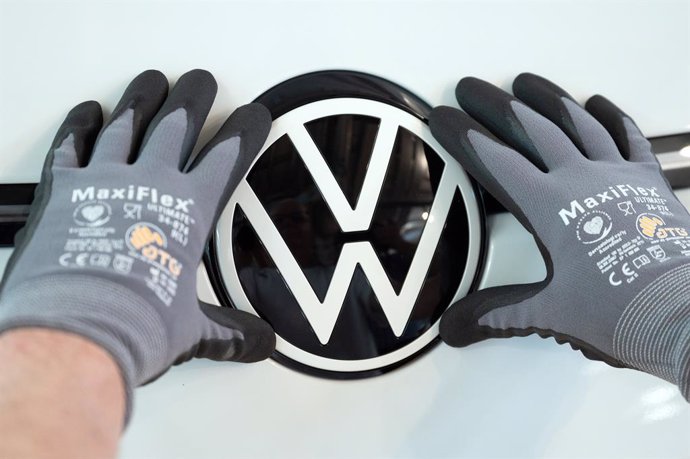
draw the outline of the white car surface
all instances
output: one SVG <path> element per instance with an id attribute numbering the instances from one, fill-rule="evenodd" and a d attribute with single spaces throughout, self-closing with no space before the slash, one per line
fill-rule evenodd
<path id="1" fill-rule="evenodd" d="M 633 116 L 647 137 L 690 132 L 690 3 L 686 1 L 348 1 L 52 1 L 0 0 L 0 183 L 36 182 L 51 139 L 67 111 L 81 100 L 96 99 L 111 111 L 128 82 L 143 69 L 158 68 L 173 80 L 190 68 L 208 68 L 219 81 L 219 94 L 201 139 L 208 139 L 231 110 L 292 76 L 324 69 L 348 69 L 371 73 L 400 84 L 432 105 L 455 105 L 454 88 L 458 79 L 471 74 L 509 89 L 514 76 L 526 70 L 556 81 L 581 102 L 596 92 L 605 95 Z M 250 365 L 196 361 L 174 368 L 158 381 L 137 391 L 134 418 L 124 434 L 120 455 L 124 458 L 178 458 L 273 457 L 289 458 L 420 457 L 690 457 L 690 406 L 673 385 L 638 371 L 615 369 L 547 339 L 529 337 L 484 342 L 459 350 L 441 344 L 400 368 L 381 376 L 347 382 L 308 376 L 271 361 Z M 546 272 L 530 235 L 507 213 L 488 218 L 489 248 L 481 286 L 541 280 Z M 212 299 L 211 286 L 201 272 L 200 296 Z M 690 207 L 690 190 L 677 190 L 685 205 Z M 9 256 L 10 248 L 0 250 L 0 268 Z"/>

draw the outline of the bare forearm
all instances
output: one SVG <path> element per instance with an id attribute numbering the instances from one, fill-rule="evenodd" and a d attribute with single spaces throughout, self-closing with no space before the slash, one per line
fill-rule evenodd
<path id="1" fill-rule="evenodd" d="M 124 391 L 119 370 L 109 354 L 96 345 L 76 335 L 50 330 L 27 328 L 6 332 L 0 336 L 0 457 L 36 457 L 95 458 L 114 457 L 123 424 L 124 406 Z"/>

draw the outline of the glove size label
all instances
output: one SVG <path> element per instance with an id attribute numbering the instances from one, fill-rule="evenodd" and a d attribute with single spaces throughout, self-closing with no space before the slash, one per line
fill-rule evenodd
<path id="1" fill-rule="evenodd" d="M 669 200 L 662 196 L 656 187 L 643 187 L 625 184 L 612 186 L 601 192 L 585 198 L 570 201 L 569 205 L 560 209 L 558 215 L 564 225 L 574 227 L 575 235 L 579 242 L 588 247 L 587 255 L 595 261 L 596 269 L 607 278 L 610 285 L 617 286 L 634 282 L 646 267 L 665 262 L 675 255 L 690 257 L 690 234 L 688 229 L 672 223 L 674 215 L 669 208 Z"/>
<path id="2" fill-rule="evenodd" d="M 92 186 L 72 190 L 71 202 L 75 204 L 72 214 L 73 225 L 68 229 L 68 237 L 58 261 L 61 266 L 73 268 L 92 268 L 109 270 L 122 275 L 137 276 L 166 306 L 171 304 L 177 292 L 177 282 L 184 269 L 183 263 L 175 255 L 174 244 L 184 247 L 188 244 L 190 229 L 196 222 L 190 213 L 195 201 L 177 197 L 171 194 L 162 193 L 154 187 L 130 185 L 122 188 L 99 188 Z"/>

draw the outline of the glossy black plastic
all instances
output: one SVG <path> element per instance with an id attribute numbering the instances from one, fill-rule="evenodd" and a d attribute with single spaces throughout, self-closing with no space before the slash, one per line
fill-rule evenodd
<path id="1" fill-rule="evenodd" d="M 270 111 L 274 119 L 296 108 L 318 100 L 351 97 L 374 100 L 388 104 L 407 112 L 423 120 L 427 119 L 432 108 L 419 97 L 402 87 L 388 80 L 365 73 L 345 70 L 328 70 L 300 75 L 285 81 L 261 94 L 253 101 L 265 105 Z"/>
<path id="2" fill-rule="evenodd" d="M 399 292 L 407 274 L 444 168 L 444 163 L 432 148 L 411 132 L 399 127 L 387 172 L 370 227 L 366 231 L 352 232 L 342 231 L 289 137 L 284 135 L 268 147 L 249 173 L 247 179 L 319 298 L 323 301 L 343 245 L 354 241 L 367 241 L 372 245 L 394 289 Z M 326 345 L 321 344 L 269 254 L 238 206 L 233 219 L 233 254 L 216 254 L 212 242 L 207 260 L 212 281 L 223 304 L 232 305 L 217 267 L 216 257 L 233 257 L 245 293 L 253 306 L 284 340 L 310 353 L 331 359 L 358 360 L 379 357 L 408 345 L 431 327 L 450 303 L 465 272 L 469 239 L 469 226 L 465 204 L 457 191 L 431 264 L 407 325 L 400 338 L 394 335 L 361 267 L 356 268 L 331 338 Z M 305 104 L 334 97 L 357 97 L 380 101 L 399 108 L 426 122 L 430 107 L 413 94 L 388 81 L 362 73 L 333 71 L 304 75 L 285 82 L 261 95 L 256 101 L 265 104 L 276 119 L 286 112 Z M 357 202 L 380 122 L 378 118 L 361 115 L 334 115 L 308 122 L 305 126 L 351 205 Z M 315 375 L 344 379 L 377 375 L 400 365 L 414 356 L 387 367 L 357 372 L 336 372 L 310 367 L 276 352 L 273 358 L 288 366 Z"/>
<path id="3" fill-rule="evenodd" d="M 406 277 L 434 198 L 434 192 L 443 171 L 443 163 L 431 148 L 410 132 L 400 128 L 382 191 L 369 229 L 361 232 L 343 232 L 288 137 L 281 138 L 266 151 L 249 174 L 248 181 L 259 198 L 320 300 L 324 299 L 344 243 L 360 241 L 371 243 L 395 291 L 399 293 Z M 236 267 L 250 301 L 280 336 L 299 348 L 324 357 L 343 360 L 369 359 L 394 351 L 416 339 L 431 327 L 451 301 L 465 270 L 469 240 L 466 209 L 461 197 L 456 195 L 433 260 L 405 331 L 400 337 L 395 337 L 361 267 L 356 269 L 332 336 L 326 346 L 320 343 L 273 261 L 240 209 L 236 210 L 233 231 Z M 358 153 L 371 150 L 375 133 L 371 121 L 354 115 L 340 115 L 319 120 L 312 125 L 312 135 L 346 195 L 357 197 L 368 161 Z M 364 139 L 356 143 L 342 142 L 343 138 Z M 265 286 L 263 288 L 247 288 L 246 283 Z M 358 136 L 353 133 L 364 130 L 370 135 Z M 361 150 L 361 143 L 365 143 L 368 150 Z"/>

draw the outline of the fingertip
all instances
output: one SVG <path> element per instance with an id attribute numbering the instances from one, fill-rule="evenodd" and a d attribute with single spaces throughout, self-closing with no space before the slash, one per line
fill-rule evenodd
<path id="1" fill-rule="evenodd" d="M 454 116 L 455 112 L 458 112 L 459 110 L 453 107 L 442 105 L 433 108 L 429 118 L 430 124 L 437 124 L 442 123 Z"/>
<path id="2" fill-rule="evenodd" d="M 464 100 L 465 100 L 468 95 L 474 92 L 477 88 L 489 84 L 476 77 L 468 76 L 461 79 L 456 86 L 455 94 L 457 99 L 460 104 Z"/>
<path id="3" fill-rule="evenodd" d="M 188 82 L 199 88 L 212 93 L 215 95 L 217 93 L 218 85 L 216 80 L 212 73 L 204 69 L 194 69 L 187 72 L 178 79 L 178 84 L 183 80 Z"/>
<path id="4" fill-rule="evenodd" d="M 77 167 L 84 166 L 87 162 L 96 139 L 103 123 L 103 116 L 100 104 L 95 101 L 86 101 L 77 105 L 69 111 L 54 138 L 51 148 L 51 152 L 59 151 L 57 160 L 52 164 L 68 167 Z"/>
<path id="5" fill-rule="evenodd" d="M 449 307 L 442 316 L 439 325 L 439 333 L 443 341 L 451 347 L 464 347 L 483 338 L 477 339 L 476 334 L 472 329 L 472 319 L 470 309 L 463 306 L 462 302 L 457 302 Z"/>
<path id="6" fill-rule="evenodd" d="M 514 95 L 522 100 L 521 94 L 528 94 L 534 92 L 543 95 L 549 93 L 554 93 L 560 97 L 567 97 L 573 99 L 565 90 L 551 81 L 539 75 L 527 72 L 523 72 L 516 77 L 512 83 L 512 87 Z"/>
<path id="7" fill-rule="evenodd" d="M 246 363 L 251 363 L 261 361 L 270 357 L 274 351 L 276 346 L 276 336 L 271 326 L 266 322 L 258 317 L 246 312 L 247 318 L 245 332 L 245 339 L 239 349 L 239 354 L 236 361 Z"/>
<path id="8" fill-rule="evenodd" d="M 252 103 L 238 108 L 231 114 L 215 136 L 204 149 L 195 162 L 192 169 L 209 153 L 222 143 L 229 139 L 236 137 L 240 139 L 240 148 L 243 156 L 253 159 L 265 142 L 271 127 L 272 120 L 271 115 L 267 108 L 260 104 Z"/>
<path id="9" fill-rule="evenodd" d="M 471 85 L 482 84 L 487 84 L 485 81 L 473 76 L 467 76 L 460 79 L 457 85 L 457 88 L 465 88 L 473 86 Z"/>
<path id="10" fill-rule="evenodd" d="M 526 92 L 528 87 L 529 88 L 535 85 L 539 85 L 543 79 L 534 74 L 528 72 L 524 72 L 516 76 L 512 83 L 512 87 L 513 93 L 516 97 L 521 98 L 520 94 Z"/>
<path id="11" fill-rule="evenodd" d="M 149 82 L 153 84 L 167 84 L 168 81 L 165 75 L 160 71 L 156 69 L 147 69 L 135 77 L 132 81 L 145 82 Z"/>
<path id="12" fill-rule="evenodd" d="M 436 136 L 439 129 L 445 127 L 447 118 L 448 118 L 451 107 L 447 106 L 438 106 L 433 108 L 428 118 L 428 122 L 429 128 L 434 136 Z"/>
<path id="13" fill-rule="evenodd" d="M 226 356 L 222 359 L 245 363 L 257 362 L 269 358 L 275 349 L 276 343 L 276 336 L 271 326 L 258 316 L 244 311 L 201 303 L 200 306 L 203 313 L 213 322 L 221 327 L 219 334 L 216 339 L 224 340 L 223 335 L 228 333 L 229 338 L 225 339 L 232 347 L 232 355 L 227 357 L 225 352 L 220 352 L 215 355 L 209 354 L 204 356 L 218 360 L 217 356 Z"/>
<path id="14" fill-rule="evenodd" d="M 610 105 L 608 106 L 614 105 L 610 101 L 603 96 L 599 94 L 595 94 L 588 99 L 585 104 L 585 110 L 589 111 L 593 109 L 596 109 L 604 105 Z"/>
<path id="15" fill-rule="evenodd" d="M 91 113 L 102 113 L 101 107 L 100 103 L 94 100 L 87 100 L 76 105 L 70 112 Z"/>
<path id="16" fill-rule="evenodd" d="M 440 106 L 433 109 L 429 118 L 429 126 L 433 136 L 452 154 L 457 153 L 458 141 L 467 148 L 467 143 L 465 139 L 470 131 L 475 131 L 497 143 L 503 145 L 503 142 L 493 136 L 488 130 L 466 113 L 456 108 L 447 106 Z"/>
<path id="17" fill-rule="evenodd" d="M 630 118 L 625 112 L 607 98 L 599 94 L 595 94 L 588 99 L 584 105 L 585 109 L 597 119 L 604 118 L 604 119 L 619 118 Z"/>
<path id="18" fill-rule="evenodd" d="M 449 137 L 454 133 L 458 133 L 464 128 L 463 121 L 463 113 L 458 109 L 448 106 L 439 106 L 434 108 L 429 116 L 429 127 L 434 137 L 446 147 L 449 141 Z"/>
<path id="19" fill-rule="evenodd" d="M 114 111 L 114 114 L 124 109 L 140 104 L 142 100 L 151 100 L 156 101 L 155 108 L 156 110 L 167 95 L 169 88 L 169 84 L 165 75 L 158 70 L 153 69 L 149 69 L 136 76 L 130 83 L 124 93 L 118 106 Z"/>
<path id="20" fill-rule="evenodd" d="M 147 127 L 137 161 L 148 163 L 175 165 L 178 169 L 182 169 L 192 152 L 197 139 L 215 99 L 218 87 L 215 79 L 209 71 L 201 69 L 195 69 L 181 75 L 177 80 L 162 104 L 157 110 Z M 165 129 L 173 125 L 170 116 L 177 117 L 176 112 L 182 113 L 185 117 L 184 122 L 166 132 Z M 169 147 L 174 144 L 174 148 Z"/>
<path id="21" fill-rule="evenodd" d="M 270 130 L 272 122 L 272 117 L 270 112 L 264 105 L 257 103 L 251 103 L 237 108 L 231 117 L 235 118 L 235 122 L 239 130 L 245 131 L 248 130 L 256 131 L 258 137 L 262 136 L 265 138 Z"/>
<path id="22" fill-rule="evenodd" d="M 101 105 L 97 101 L 89 100 L 81 103 L 72 108 L 66 117 L 65 123 L 82 127 L 90 127 L 96 125 L 100 128 L 103 118 Z"/>
<path id="23" fill-rule="evenodd" d="M 516 76 L 514 81 L 528 81 L 531 79 L 541 79 L 542 77 L 530 72 L 522 72 Z"/>
<path id="24" fill-rule="evenodd" d="M 658 164 L 657 159 L 651 149 L 651 145 L 642 132 L 640 128 L 630 116 L 615 104 L 603 96 L 597 94 L 591 97 L 585 104 L 585 108 L 608 132 L 617 146 L 619 151 L 625 160 L 636 162 L 649 162 Z"/>

